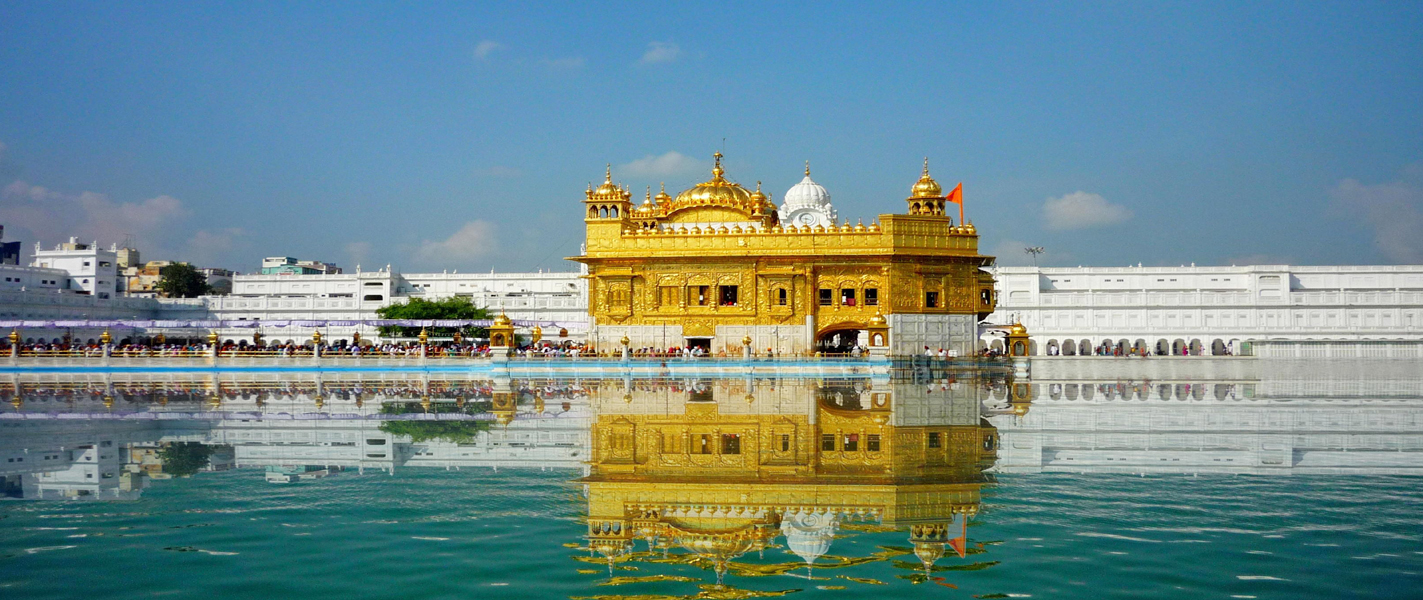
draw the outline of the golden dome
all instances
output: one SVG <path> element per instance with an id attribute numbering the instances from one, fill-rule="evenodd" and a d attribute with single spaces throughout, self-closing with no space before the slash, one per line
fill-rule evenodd
<path id="1" fill-rule="evenodd" d="M 1015 323 L 1010 330 L 1010 334 L 1016 336 L 1024 336 L 1028 334 L 1026 327 L 1019 323 Z"/>
<path id="2" fill-rule="evenodd" d="M 650 187 L 649 185 L 644 202 L 641 206 L 638 207 L 638 212 L 651 212 L 655 209 L 653 202 L 652 196 L 650 193 Z"/>
<path id="3" fill-rule="evenodd" d="M 762 192 L 761 187 L 761 182 L 757 180 L 757 186 L 755 191 L 751 195 L 751 199 L 763 202 L 767 201 L 767 195 Z"/>
<path id="4" fill-rule="evenodd" d="M 869 319 L 869 325 L 876 327 L 883 326 L 886 324 L 886 320 L 884 316 L 878 313 Z"/>
<path id="5" fill-rule="evenodd" d="M 675 200 L 676 204 L 708 204 L 731 205 L 749 203 L 752 197 L 750 192 L 738 184 L 727 180 L 723 177 L 724 171 L 720 162 L 723 155 L 718 152 L 714 154 L 715 164 L 712 172 L 713 176 L 711 180 L 698 184 L 692 188 L 679 193 Z"/>
<path id="6" fill-rule="evenodd" d="M 594 192 L 595 195 L 611 195 L 616 194 L 621 191 L 619 187 L 611 182 L 611 173 L 610 164 L 608 164 L 605 173 L 605 182 L 598 187 Z"/>
<path id="7" fill-rule="evenodd" d="M 661 188 L 660 193 L 655 196 L 654 201 L 659 204 L 670 202 L 672 200 L 671 196 L 666 193 L 665 188 L 665 182 L 661 184 Z"/>
<path id="8" fill-rule="evenodd" d="M 511 325 L 511 321 L 506 315 L 501 313 L 501 314 L 495 317 L 493 323 L 497 326 L 506 326 Z"/>
<path id="9" fill-rule="evenodd" d="M 939 198 L 943 196 L 942 187 L 929 175 L 928 164 L 928 159 L 925 157 L 921 178 L 916 182 L 912 188 L 910 198 Z"/>

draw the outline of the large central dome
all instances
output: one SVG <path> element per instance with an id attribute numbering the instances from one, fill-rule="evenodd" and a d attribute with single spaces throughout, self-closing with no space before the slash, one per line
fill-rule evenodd
<path id="1" fill-rule="evenodd" d="M 720 163 L 723 154 L 718 152 L 714 154 L 715 160 L 715 165 L 712 171 L 713 178 L 678 194 L 675 199 L 676 204 L 714 204 L 740 207 L 751 202 L 751 192 L 740 185 L 724 178 L 724 171 Z"/>
<path id="2" fill-rule="evenodd" d="M 664 206 L 660 203 L 655 207 L 665 220 L 661 224 L 662 228 L 713 227 L 731 227 L 752 223 L 768 227 L 774 224 L 776 218 L 775 207 L 760 189 L 759 184 L 755 192 L 725 178 L 725 172 L 721 164 L 722 153 L 714 153 L 715 161 L 711 179 L 682 192 Z"/>

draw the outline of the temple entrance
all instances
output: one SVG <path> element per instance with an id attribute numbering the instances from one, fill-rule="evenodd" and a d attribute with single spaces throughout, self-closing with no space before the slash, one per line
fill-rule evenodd
<path id="1" fill-rule="evenodd" d="M 709 353 L 711 349 L 711 343 L 712 339 L 708 337 L 698 337 L 694 338 L 690 337 L 686 339 L 686 346 L 689 348 L 699 348 L 704 353 Z"/>
<path id="2" fill-rule="evenodd" d="M 849 354 L 855 352 L 860 344 L 860 330 L 850 329 L 843 329 L 823 333 L 817 338 L 815 350 L 825 354 Z"/>

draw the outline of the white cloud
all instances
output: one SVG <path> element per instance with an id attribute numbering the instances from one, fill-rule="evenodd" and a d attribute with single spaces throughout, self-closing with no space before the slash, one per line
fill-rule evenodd
<path id="1" fill-rule="evenodd" d="M 1398 263 L 1423 263 L 1423 163 L 1406 168 L 1400 180 L 1387 183 L 1367 185 L 1353 179 L 1342 180 L 1331 192 L 1335 205 L 1371 226 L 1374 230 L 1375 242 L 1380 252 L 1387 258 Z"/>
<path id="2" fill-rule="evenodd" d="M 639 61 L 640 64 L 651 64 L 668 63 L 673 62 L 679 58 L 681 54 L 681 50 L 675 43 L 654 41 L 649 43 L 648 48 Z"/>
<path id="3" fill-rule="evenodd" d="M 1046 228 L 1053 230 L 1068 230 L 1115 225 L 1129 220 L 1134 213 L 1127 207 L 1110 203 L 1100 195 L 1079 191 L 1056 198 L 1046 199 L 1043 209 L 1043 216 Z"/>
<path id="4" fill-rule="evenodd" d="M 473 52 L 475 58 L 479 60 L 487 60 L 492 53 L 503 48 L 503 44 L 490 40 L 483 40 L 477 44 Z"/>
<path id="5" fill-rule="evenodd" d="M 541 62 L 547 66 L 555 68 L 570 69 L 582 68 L 587 61 L 581 57 L 566 57 L 554 59 L 545 59 Z"/>
<path id="6" fill-rule="evenodd" d="M 164 195 L 137 202 L 115 202 L 106 195 L 92 192 L 68 194 L 29 184 L 23 181 L 15 181 L 0 191 L 0 221 L 28 233 L 30 241 L 56 243 L 71 236 L 87 241 L 99 241 L 106 244 L 121 242 L 128 234 L 145 241 L 170 238 L 170 228 L 189 214 L 179 199 Z"/>
<path id="7" fill-rule="evenodd" d="M 373 247 L 371 243 L 367 241 L 355 241 L 346 244 L 344 248 L 351 260 L 352 265 L 359 265 L 367 259 Z"/>
<path id="8" fill-rule="evenodd" d="M 691 175 L 708 169 L 704 163 L 675 151 L 670 151 L 661 155 L 650 155 L 616 167 L 616 174 L 631 177 L 667 177 Z"/>
<path id="9" fill-rule="evenodd" d="M 177 260 L 187 261 L 200 266 L 216 266 L 232 260 L 237 249 L 243 244 L 246 233 L 242 228 L 225 228 L 217 230 L 198 230 L 185 244 L 185 250 Z"/>
<path id="10" fill-rule="evenodd" d="M 482 220 L 468 221 L 456 232 L 445 240 L 439 241 L 425 240 L 417 251 L 418 257 L 423 260 L 448 264 L 458 264 L 488 257 L 498 249 L 498 243 L 495 224 Z"/>

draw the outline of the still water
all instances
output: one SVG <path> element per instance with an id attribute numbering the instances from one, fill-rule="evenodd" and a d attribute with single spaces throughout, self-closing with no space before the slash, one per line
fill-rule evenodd
<path id="1" fill-rule="evenodd" d="M 1423 594 L 1423 498 L 1416 475 L 1423 464 L 1423 385 L 1410 370 L 1365 378 L 1318 375 L 1307 367 L 1255 381 L 1012 381 L 999 372 L 903 370 L 881 377 L 530 379 L 399 373 L 283 374 L 25 374 L 0 381 L 0 456 L 6 502 L 0 502 L 0 598 L 298 597 L 738 598 L 792 596 L 1039 598 L 1214 597 L 1222 598 L 1417 597 Z"/>

